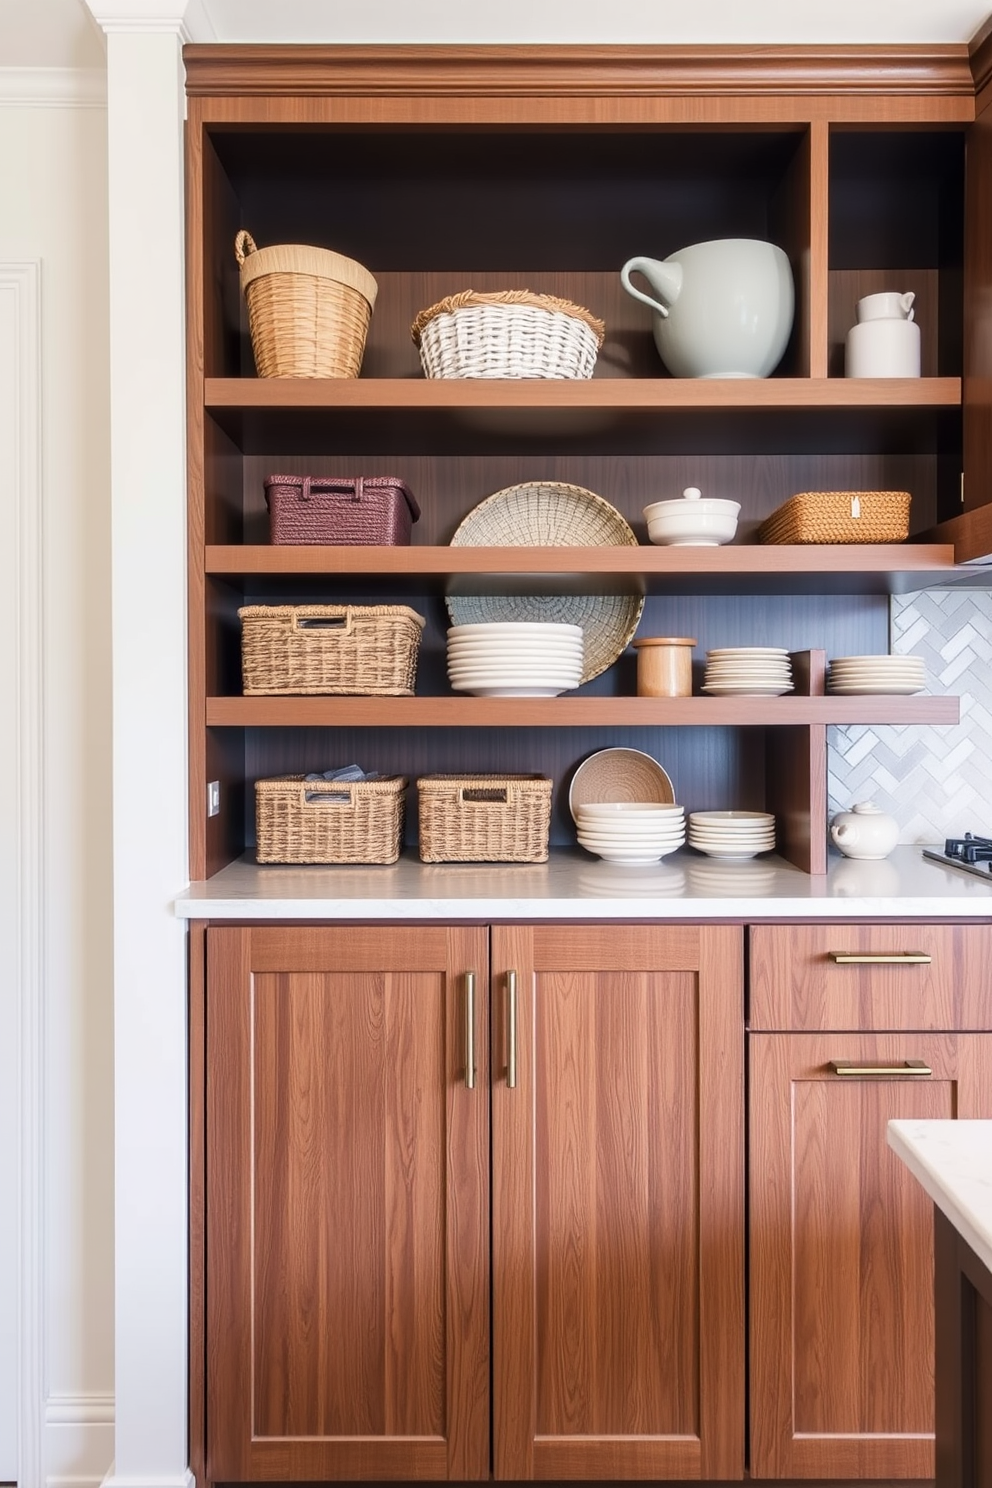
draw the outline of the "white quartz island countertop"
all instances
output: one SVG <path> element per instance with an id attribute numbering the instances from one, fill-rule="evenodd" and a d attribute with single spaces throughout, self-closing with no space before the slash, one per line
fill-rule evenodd
<path id="1" fill-rule="evenodd" d="M 992 1120 L 894 1120 L 887 1123 L 888 1144 L 907 1165 L 928 1194 L 987 1269 L 992 1273 Z"/>
<path id="2" fill-rule="evenodd" d="M 299 919 L 468 920 L 796 920 L 868 918 L 992 918 L 992 882 L 924 858 L 920 847 L 900 847 L 887 859 L 875 862 L 831 857 L 829 873 L 814 878 L 773 855 L 727 863 L 685 849 L 648 867 L 623 867 L 595 859 L 578 848 L 553 850 L 549 862 L 541 864 L 422 864 L 409 850 L 395 865 L 318 867 L 260 866 L 246 858 L 231 864 L 210 880 L 191 884 L 174 902 L 180 918 L 259 920 Z"/>

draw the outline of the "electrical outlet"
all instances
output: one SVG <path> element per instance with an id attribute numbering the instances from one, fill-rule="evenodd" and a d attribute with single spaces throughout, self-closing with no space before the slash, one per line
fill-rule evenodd
<path id="1" fill-rule="evenodd" d="M 207 807 L 208 817 L 213 817 L 220 813 L 220 781 L 213 781 L 208 784 L 207 791 Z"/>

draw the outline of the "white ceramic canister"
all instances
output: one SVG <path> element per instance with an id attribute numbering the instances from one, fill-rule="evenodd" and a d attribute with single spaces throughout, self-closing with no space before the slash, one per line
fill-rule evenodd
<path id="1" fill-rule="evenodd" d="M 864 297 L 857 305 L 857 324 L 847 333 L 845 375 L 854 378 L 905 377 L 921 377 L 921 336 L 912 308 L 915 297 L 913 293 L 881 292 Z"/>

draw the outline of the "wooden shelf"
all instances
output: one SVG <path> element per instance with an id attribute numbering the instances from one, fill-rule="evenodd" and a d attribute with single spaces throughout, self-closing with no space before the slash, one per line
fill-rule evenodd
<path id="1" fill-rule="evenodd" d="M 525 380 L 386 378 L 345 380 L 206 378 L 204 386 L 204 409 L 244 453 L 264 453 L 281 445 L 303 453 L 379 450 L 385 453 L 429 451 L 442 440 L 450 454 L 485 447 L 487 439 L 512 437 L 518 450 L 567 437 L 575 447 L 694 452 L 704 431 L 710 450 L 796 449 L 808 436 L 837 435 L 848 449 L 876 449 L 895 442 L 903 450 L 930 444 L 936 423 L 960 411 L 963 390 L 959 377 L 860 380 L 837 378 L 697 379 L 601 377 L 588 380 Z"/>
<path id="2" fill-rule="evenodd" d="M 901 593 L 952 583 L 957 577 L 953 547 L 946 544 L 792 546 L 742 545 L 718 547 L 439 547 L 208 546 L 205 551 L 205 573 L 247 580 L 271 577 L 281 582 L 288 576 L 375 580 L 379 588 L 394 592 L 442 592 L 446 594 L 595 593 L 742 594 L 868 594 Z"/>
<path id="3" fill-rule="evenodd" d="M 431 697 L 210 697 L 206 703 L 206 722 L 209 727 L 368 727 L 380 728 L 501 727 L 733 726 L 760 727 L 824 724 L 953 724 L 959 722 L 959 699 L 951 696 L 850 697 L 816 696 L 651 699 L 634 697 L 483 698 L 448 695 Z"/>

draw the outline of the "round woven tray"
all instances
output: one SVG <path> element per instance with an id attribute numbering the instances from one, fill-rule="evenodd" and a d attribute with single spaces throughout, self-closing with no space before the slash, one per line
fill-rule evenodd
<path id="1" fill-rule="evenodd" d="M 608 501 L 583 488 L 559 482 L 527 482 L 495 492 L 467 514 L 451 539 L 451 546 L 637 546 L 637 540 L 627 521 Z M 583 683 L 603 672 L 620 656 L 636 632 L 644 604 L 643 595 L 553 595 L 449 596 L 446 602 L 452 624 L 535 621 L 576 624 L 582 628 L 584 643 Z"/>

